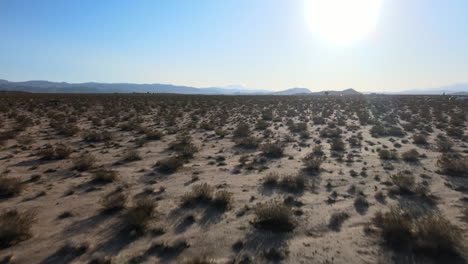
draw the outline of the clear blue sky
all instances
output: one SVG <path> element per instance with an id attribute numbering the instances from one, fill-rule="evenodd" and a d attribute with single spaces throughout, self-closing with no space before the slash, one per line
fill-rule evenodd
<path id="1" fill-rule="evenodd" d="M 55 0 L 0 0 L 0 78 L 13 81 L 40 80 L 75 82 L 97 81 L 102 82 L 165 83 L 202 87 L 244 84 L 250 88 L 279 90 L 294 87 L 306 87 L 313 90 L 354 88 L 361 91 L 394 91 L 417 88 L 428 88 L 468 81 L 468 0 L 383 0 L 377 25 L 366 37 L 348 45 L 337 45 L 324 41 L 311 30 L 307 22 L 308 13 L 304 11 L 306 0 L 149 0 L 77 1 Z"/>

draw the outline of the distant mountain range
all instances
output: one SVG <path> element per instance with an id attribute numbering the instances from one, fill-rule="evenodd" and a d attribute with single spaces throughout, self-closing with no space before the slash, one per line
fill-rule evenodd
<path id="1" fill-rule="evenodd" d="M 468 83 L 459 83 L 461 84 L 457 84 L 439 87 L 436 88 L 420 89 L 407 90 L 398 92 L 384 92 L 384 94 L 408 94 L 419 95 L 423 94 L 430 95 L 439 95 L 445 93 L 445 94 L 456 95 L 468 95 Z"/>
<path id="2" fill-rule="evenodd" d="M 12 82 L 4 80 L 0 80 L 0 91 L 18 91 L 36 93 L 164 93 L 187 94 L 222 95 L 250 94 L 253 95 L 293 95 L 298 94 L 321 95 L 329 94 L 330 95 L 351 95 L 360 93 L 353 89 L 348 89 L 341 91 L 328 91 L 312 92 L 306 88 L 293 88 L 281 91 L 257 90 L 252 90 L 240 85 L 234 85 L 223 87 L 218 87 L 198 88 L 187 86 L 180 86 L 165 84 L 143 84 L 121 83 L 98 83 L 94 82 L 82 83 L 72 83 L 60 82 L 38 81 Z"/>

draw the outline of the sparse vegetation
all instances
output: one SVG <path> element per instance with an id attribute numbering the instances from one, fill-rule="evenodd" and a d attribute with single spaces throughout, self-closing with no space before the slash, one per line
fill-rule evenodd
<path id="1" fill-rule="evenodd" d="M 256 217 L 254 221 L 254 225 L 259 228 L 268 230 L 276 232 L 288 232 L 294 229 L 296 224 L 291 208 L 284 204 L 279 201 L 273 200 L 264 203 L 260 203 L 256 205 L 255 212 Z"/>

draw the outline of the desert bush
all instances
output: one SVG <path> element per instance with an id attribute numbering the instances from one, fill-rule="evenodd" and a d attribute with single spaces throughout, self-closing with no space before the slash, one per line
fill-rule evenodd
<path id="1" fill-rule="evenodd" d="M 454 144 L 453 143 L 451 140 L 445 137 L 440 137 L 442 138 L 438 138 L 436 141 L 438 151 L 443 152 L 447 152 L 451 151 Z"/>
<path id="2" fill-rule="evenodd" d="M 6 176 L 4 175 L 0 175 L 0 197 L 9 197 L 14 196 L 20 194 L 23 189 L 23 186 L 20 179 Z"/>
<path id="3" fill-rule="evenodd" d="M 381 125 L 375 125 L 370 129 L 370 133 L 373 137 L 386 136 L 387 134 L 387 132 L 385 128 Z"/>
<path id="4" fill-rule="evenodd" d="M 304 165 L 307 170 L 319 170 L 322 163 L 324 162 L 325 158 L 323 155 L 317 155 L 313 153 L 308 153 L 302 160 L 302 161 Z"/>
<path id="5" fill-rule="evenodd" d="M 403 210 L 394 207 L 388 212 L 385 213 L 377 212 L 373 220 L 374 224 L 380 228 L 380 232 L 382 237 L 389 246 L 399 249 L 409 249 L 416 253 L 422 253 L 428 256 L 435 256 L 446 253 L 457 253 L 463 246 L 463 239 L 461 229 L 451 223 L 441 215 L 428 214 L 420 217 L 417 217 Z"/>
<path id="6" fill-rule="evenodd" d="M 255 212 L 255 218 L 253 224 L 258 228 L 269 230 L 275 232 L 287 232 L 291 231 L 295 228 L 296 222 L 294 218 L 293 213 L 290 207 L 277 200 L 271 200 L 264 203 L 260 203 L 256 205 Z"/>
<path id="7" fill-rule="evenodd" d="M 259 130 L 263 130 L 267 129 L 270 125 L 271 124 L 263 120 L 259 120 L 255 125 L 255 128 Z"/>
<path id="8" fill-rule="evenodd" d="M 415 149 L 412 149 L 408 151 L 402 153 L 402 159 L 406 161 L 409 161 L 414 162 L 419 160 L 419 156 L 420 156 L 419 152 Z"/>
<path id="9" fill-rule="evenodd" d="M 278 173 L 273 172 L 269 172 L 263 179 L 263 184 L 266 185 L 276 185 L 278 183 L 279 177 Z"/>
<path id="10" fill-rule="evenodd" d="M 72 152 L 72 149 L 64 144 L 57 144 L 54 149 L 55 155 L 55 159 L 65 159 L 69 157 Z"/>
<path id="11" fill-rule="evenodd" d="M 463 137 L 464 133 L 464 130 L 460 128 L 454 127 L 450 127 L 445 130 L 448 136 L 456 138 L 460 138 Z"/>
<path id="12" fill-rule="evenodd" d="M 330 218 L 328 226 L 331 229 L 335 231 L 339 231 L 343 222 L 349 218 L 350 216 L 348 213 L 344 212 L 334 212 Z"/>
<path id="13" fill-rule="evenodd" d="M 253 149 L 257 148 L 261 141 L 260 139 L 252 136 L 248 136 L 248 137 L 237 138 L 236 137 L 235 142 L 237 146 L 249 149 Z"/>
<path id="14" fill-rule="evenodd" d="M 337 151 L 344 151 L 345 149 L 345 144 L 341 138 L 333 138 L 331 144 L 331 149 Z"/>
<path id="15" fill-rule="evenodd" d="M 140 160 L 141 160 L 141 156 L 139 155 L 138 151 L 132 149 L 126 150 L 124 157 L 123 156 L 124 161 L 129 162 Z"/>
<path id="16" fill-rule="evenodd" d="M 284 147 L 281 143 L 277 142 L 275 143 L 265 143 L 261 145 L 262 156 L 263 155 L 273 158 L 277 158 L 283 156 L 284 148 Z"/>
<path id="17" fill-rule="evenodd" d="M 107 169 L 98 169 L 93 171 L 92 172 L 92 179 L 94 182 L 103 183 L 107 183 L 115 181 L 117 178 L 117 172 L 113 170 Z"/>
<path id="18" fill-rule="evenodd" d="M 78 170 L 79 171 L 85 171 L 90 169 L 95 165 L 96 159 L 93 155 L 89 153 L 85 153 L 80 156 L 73 159 L 74 169 Z"/>
<path id="19" fill-rule="evenodd" d="M 233 133 L 234 138 L 245 137 L 249 136 L 250 132 L 250 128 L 248 124 L 243 122 L 239 123 Z"/>
<path id="20" fill-rule="evenodd" d="M 169 144 L 169 148 L 178 152 L 182 157 L 187 158 L 193 158 L 194 154 L 198 152 L 198 148 L 192 143 L 192 138 L 186 135 L 182 135 L 177 137 L 176 141 L 173 142 Z"/>
<path id="21" fill-rule="evenodd" d="M 418 144 L 422 145 L 424 144 L 428 144 L 427 139 L 427 137 L 423 134 L 419 133 L 421 134 L 417 134 L 413 135 L 413 140 L 414 144 Z"/>
<path id="22" fill-rule="evenodd" d="M 82 136 L 83 140 L 90 142 L 97 142 L 104 141 L 108 141 L 112 139 L 112 133 L 108 131 L 86 131 L 82 133 Z"/>
<path id="23" fill-rule="evenodd" d="M 396 150 L 388 150 L 384 149 L 379 151 L 379 155 L 380 159 L 389 160 L 397 160 L 398 158 L 398 154 Z"/>
<path id="24" fill-rule="evenodd" d="M 281 187 L 293 192 L 299 192 L 304 190 L 306 185 L 306 180 L 305 176 L 301 173 L 300 172 L 296 174 L 294 174 L 286 175 L 282 177 L 279 183 Z"/>
<path id="25" fill-rule="evenodd" d="M 405 134 L 405 133 L 401 128 L 394 126 L 389 127 L 386 131 L 386 132 L 389 136 L 400 137 L 404 136 Z"/>
<path id="26" fill-rule="evenodd" d="M 232 196 L 234 195 L 232 193 L 225 190 L 220 190 L 215 193 L 213 201 L 213 205 L 219 208 L 226 210 L 232 208 L 233 200 Z"/>
<path id="27" fill-rule="evenodd" d="M 115 191 L 110 193 L 103 197 L 100 201 L 100 203 L 104 211 L 113 211 L 120 210 L 124 208 L 127 202 L 127 197 L 123 192 L 119 191 Z"/>
<path id="28" fill-rule="evenodd" d="M 308 128 L 307 123 L 301 122 L 303 123 L 291 123 L 291 126 L 290 124 L 289 128 L 291 131 L 296 133 L 303 132 L 307 131 Z"/>
<path id="29" fill-rule="evenodd" d="M 411 174 L 406 174 L 402 172 L 399 172 L 398 174 L 390 176 L 391 179 L 393 183 L 394 184 L 398 187 L 401 192 L 405 192 L 410 193 L 414 191 L 416 185 L 414 176 Z"/>
<path id="30" fill-rule="evenodd" d="M 163 137 L 163 133 L 157 130 L 147 130 L 145 131 L 146 137 L 146 139 L 149 140 L 158 140 L 162 138 Z"/>
<path id="31" fill-rule="evenodd" d="M 178 170 L 179 168 L 183 167 L 184 161 L 182 157 L 178 156 L 173 156 L 158 161 L 156 164 L 157 169 L 163 172 L 174 172 Z"/>
<path id="32" fill-rule="evenodd" d="M 32 235 L 32 226 L 36 221 L 36 214 L 32 212 L 20 212 L 15 209 L 5 211 L 0 214 L 0 248 L 4 248 L 18 243 L 25 240 L 29 239 Z"/>
<path id="33" fill-rule="evenodd" d="M 136 201 L 134 205 L 128 209 L 123 218 L 126 226 L 131 229 L 140 230 L 144 230 L 147 226 L 150 220 L 153 216 L 155 212 L 156 206 L 157 208 L 157 203 L 150 198 L 146 197 Z"/>
<path id="34" fill-rule="evenodd" d="M 213 187 L 206 183 L 201 183 L 193 186 L 190 192 L 185 193 L 182 197 L 181 202 L 182 206 L 187 206 L 192 205 L 198 202 L 210 202 L 213 198 L 213 194 L 214 190 Z"/>
<path id="35" fill-rule="evenodd" d="M 341 136 L 341 130 L 339 128 L 333 129 L 329 128 L 325 128 L 320 131 L 320 135 L 321 137 L 336 138 Z"/>
<path id="36" fill-rule="evenodd" d="M 46 160 L 56 160 L 65 159 L 69 157 L 72 152 L 71 148 L 70 148 L 64 144 L 57 144 L 55 147 L 51 145 L 47 145 L 39 151 L 38 155 L 41 156 L 41 159 Z"/>
<path id="37" fill-rule="evenodd" d="M 440 156 L 437 162 L 437 165 L 441 168 L 443 173 L 450 175 L 459 176 L 463 176 L 467 177 L 468 175 L 468 157 L 459 155 L 451 154 L 453 155 L 447 154 L 442 154 L 444 155 Z"/>

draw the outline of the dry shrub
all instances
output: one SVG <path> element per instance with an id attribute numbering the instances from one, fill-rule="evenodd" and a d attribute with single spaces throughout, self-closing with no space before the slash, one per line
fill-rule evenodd
<path id="1" fill-rule="evenodd" d="M 135 201 L 137 202 L 134 205 L 128 209 L 124 216 L 124 222 L 128 228 L 138 230 L 144 230 L 147 226 L 150 220 L 153 216 L 155 212 L 156 206 L 157 208 L 157 203 L 151 199 L 147 197 Z"/>
<path id="2" fill-rule="evenodd" d="M 420 156 L 419 152 L 415 149 L 412 149 L 403 153 L 402 154 L 402 159 L 406 161 L 414 162 L 419 160 L 419 156 Z"/>
<path id="3" fill-rule="evenodd" d="M 51 145 L 47 145 L 42 149 L 39 152 L 39 154 L 43 160 L 56 160 L 65 159 L 69 157 L 73 150 L 64 144 L 57 144 L 55 147 Z"/>
<path id="4" fill-rule="evenodd" d="M 345 149 L 345 144 L 341 138 L 333 138 L 331 144 L 331 149 L 337 151 L 344 151 Z"/>
<path id="5" fill-rule="evenodd" d="M 213 187 L 206 183 L 201 183 L 193 186 L 192 187 L 191 191 L 186 193 L 182 196 L 182 200 L 181 202 L 183 206 L 187 206 L 192 205 L 199 202 L 210 202 L 213 198 L 213 194 L 214 190 Z"/>
<path id="6" fill-rule="evenodd" d="M 389 246 L 399 249 L 412 250 L 415 252 L 436 256 L 439 254 L 450 253 L 455 253 L 463 248 L 463 236 L 460 228 L 451 223 L 441 215 L 429 214 L 419 217 L 414 216 L 408 212 L 393 207 L 389 212 L 384 213 L 378 212 L 373 219 L 374 224 L 381 229 L 382 238 L 386 241 Z"/>
<path id="7" fill-rule="evenodd" d="M 117 171 L 112 170 L 108 169 L 98 169 L 92 172 L 92 179 L 94 182 L 103 183 L 109 183 L 115 181 L 117 178 Z"/>
<path id="8" fill-rule="evenodd" d="M 253 149 L 257 148 L 261 141 L 260 139 L 252 136 L 247 136 L 249 137 L 243 137 L 234 139 L 237 146 L 249 149 Z"/>
<path id="9" fill-rule="evenodd" d="M 348 213 L 344 212 L 337 212 L 333 213 L 329 221 L 328 227 L 333 230 L 335 231 L 339 231 L 341 228 L 341 226 L 345 220 L 347 220 L 350 216 Z"/>
<path id="10" fill-rule="evenodd" d="M 15 209 L 2 212 L 0 216 L 0 248 L 4 248 L 18 243 L 24 240 L 29 239 L 32 235 L 32 224 L 36 222 L 36 214 L 32 212 L 20 212 Z"/>
<path id="11" fill-rule="evenodd" d="M 21 179 L 6 176 L 4 175 L 0 175 L 0 197 L 9 197 L 14 196 L 20 194 L 23 189 L 23 186 L 20 180 Z"/>
<path id="12" fill-rule="evenodd" d="M 236 128 L 233 132 L 233 136 L 236 138 L 246 137 L 250 135 L 250 128 L 248 124 L 243 122 L 242 122 L 238 124 Z"/>
<path id="13" fill-rule="evenodd" d="M 341 136 L 341 130 L 338 128 L 334 129 L 330 128 L 325 128 L 320 131 L 320 136 L 323 137 L 333 138 L 337 138 Z"/>
<path id="14" fill-rule="evenodd" d="M 87 132 L 83 132 L 81 136 L 85 141 L 92 142 L 108 141 L 112 139 L 112 133 L 108 131 L 85 131 Z"/>
<path id="15" fill-rule="evenodd" d="M 393 183 L 394 184 L 398 187 L 401 192 L 404 192 L 409 193 L 414 192 L 416 185 L 414 176 L 411 174 L 406 174 L 402 172 L 399 172 L 398 174 L 390 176 L 391 179 Z"/>
<path id="16" fill-rule="evenodd" d="M 379 151 L 379 155 L 380 159 L 389 160 L 397 160 L 398 158 L 398 154 L 396 150 L 386 150 L 384 149 Z"/>
<path id="17" fill-rule="evenodd" d="M 427 137 L 423 134 L 419 133 L 421 134 L 415 134 L 413 137 L 413 142 L 416 144 L 425 145 L 423 144 L 428 144 Z"/>
<path id="18" fill-rule="evenodd" d="M 445 137 L 440 137 L 442 138 L 438 138 L 436 141 L 438 151 L 443 152 L 447 152 L 451 151 L 454 144 L 451 140 Z"/>
<path id="19" fill-rule="evenodd" d="M 232 196 L 234 195 L 232 193 L 225 190 L 220 190 L 215 193 L 213 201 L 213 205 L 217 207 L 218 208 L 225 210 L 230 209 L 232 208 L 233 200 Z"/>
<path id="20" fill-rule="evenodd" d="M 293 213 L 290 207 L 277 200 L 271 200 L 264 203 L 260 203 L 256 205 L 255 212 L 256 217 L 255 218 L 253 224 L 258 228 L 269 230 L 275 232 L 288 232 L 293 230 L 296 225 L 296 221 L 293 215 Z"/>
<path id="21" fill-rule="evenodd" d="M 85 171 L 90 169 L 95 165 L 96 159 L 93 155 L 89 153 L 85 153 L 78 157 L 73 160 L 74 168 L 79 171 Z"/>
<path id="22" fill-rule="evenodd" d="M 129 162 L 141 160 L 141 156 L 139 155 L 138 151 L 131 149 L 132 150 L 127 150 L 124 155 L 124 161 Z"/>
<path id="23" fill-rule="evenodd" d="M 263 184 L 266 185 L 271 185 L 269 186 L 276 185 L 278 182 L 279 178 L 279 174 L 274 172 L 269 172 L 263 179 Z"/>
<path id="24" fill-rule="evenodd" d="M 322 163 L 324 162 L 325 158 L 323 155 L 317 155 L 313 153 L 308 153 L 302 160 L 302 161 L 306 169 L 309 170 L 318 171 L 320 168 Z"/>
<path id="25" fill-rule="evenodd" d="M 304 190 L 306 185 L 306 180 L 305 176 L 301 173 L 300 172 L 296 174 L 294 174 L 286 175 L 282 177 L 279 183 L 281 187 L 293 192 L 300 192 Z"/>
<path id="26" fill-rule="evenodd" d="M 178 156 L 174 156 L 158 161 L 156 164 L 156 165 L 159 171 L 166 172 L 171 172 L 171 173 L 176 171 L 180 168 L 183 167 L 184 161 L 182 157 Z"/>
<path id="27" fill-rule="evenodd" d="M 275 158 L 277 158 L 283 156 L 284 148 L 284 147 L 281 143 L 277 142 L 278 143 L 265 143 L 261 145 L 262 154 L 268 157 Z"/>
<path id="28" fill-rule="evenodd" d="M 162 138 L 163 137 L 163 133 L 157 130 L 147 130 L 145 131 L 146 137 L 146 139 L 149 140 L 158 140 Z"/>
<path id="29" fill-rule="evenodd" d="M 100 200 L 100 203 L 104 211 L 107 211 L 105 212 L 120 210 L 124 208 L 127 202 L 127 197 L 123 192 L 119 191 L 115 191 L 108 194 Z"/>
<path id="30" fill-rule="evenodd" d="M 441 168 L 443 173 L 450 175 L 467 177 L 468 175 L 468 157 L 466 156 L 465 156 L 445 154 L 441 156 L 440 156 L 437 162 L 437 165 Z"/>

